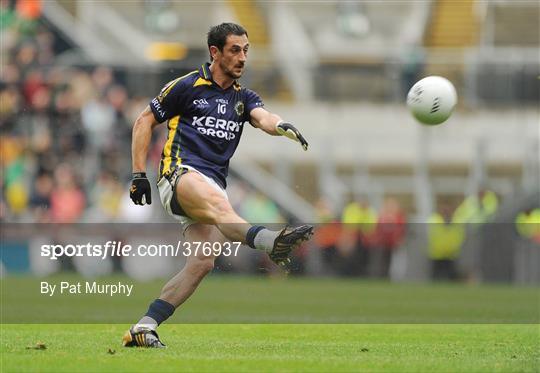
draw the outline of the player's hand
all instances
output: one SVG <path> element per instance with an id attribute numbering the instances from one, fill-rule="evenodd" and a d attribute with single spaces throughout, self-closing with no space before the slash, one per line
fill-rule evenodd
<path id="1" fill-rule="evenodd" d="M 300 143 L 306 152 L 308 148 L 308 143 L 299 131 L 292 124 L 285 122 L 280 122 L 276 127 L 277 133 L 281 135 L 289 138 Z"/>
<path id="2" fill-rule="evenodd" d="M 132 182 L 130 189 L 130 197 L 134 203 L 138 205 L 151 204 L 151 187 L 149 181 L 146 176 L 146 172 L 138 172 L 133 174 Z"/>

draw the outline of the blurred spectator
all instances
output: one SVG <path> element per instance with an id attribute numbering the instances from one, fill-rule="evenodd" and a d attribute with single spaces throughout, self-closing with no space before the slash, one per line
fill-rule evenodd
<path id="1" fill-rule="evenodd" d="M 120 215 L 121 201 L 124 192 L 124 188 L 110 172 L 106 171 L 102 171 L 97 178 L 97 181 L 90 192 L 90 205 L 92 206 L 89 212 L 89 220 L 99 222 L 112 221 Z"/>
<path id="2" fill-rule="evenodd" d="M 42 7 L 41 0 L 18 0 L 16 3 L 16 9 L 19 16 L 24 19 L 30 20 L 34 20 L 38 19 L 41 15 Z"/>
<path id="3" fill-rule="evenodd" d="M 428 251 L 432 266 L 432 278 L 438 280 L 454 280 L 458 278 L 456 266 L 456 262 L 465 239 L 465 226 L 456 220 L 452 215 L 452 210 L 449 204 L 442 202 L 437 212 L 432 214 L 428 221 Z"/>
<path id="4" fill-rule="evenodd" d="M 315 247 L 321 251 L 323 261 L 332 272 L 332 266 L 336 256 L 338 241 L 341 235 L 342 226 L 335 217 L 333 212 L 328 202 L 323 197 L 317 201 L 315 206 L 318 224 L 313 237 L 312 242 Z"/>
<path id="5" fill-rule="evenodd" d="M 97 96 L 96 88 L 89 74 L 81 70 L 77 70 L 71 73 L 71 78 L 68 83 L 70 87 L 70 91 L 72 95 L 74 102 L 75 107 L 79 109 L 83 107 L 86 102 L 88 102 Z"/>
<path id="6" fill-rule="evenodd" d="M 82 215 L 83 214 L 86 202 L 85 197 L 82 191 L 76 183 L 74 173 L 67 164 L 61 164 L 56 169 L 54 173 L 55 186 L 51 194 L 51 216 L 53 221 L 57 223 L 71 223 L 78 222 Z"/>
<path id="7" fill-rule="evenodd" d="M 21 70 L 23 74 L 24 78 L 23 85 L 23 94 L 26 102 L 32 104 L 34 101 L 34 97 L 37 92 L 43 89 L 46 89 L 46 85 L 42 71 L 35 68 L 32 68 L 25 71 Z"/>
<path id="8" fill-rule="evenodd" d="M 15 85 L 19 83 L 20 79 L 20 72 L 18 67 L 14 64 L 11 63 L 4 66 L 1 72 L 1 75 L 2 83 L 8 85 Z"/>
<path id="9" fill-rule="evenodd" d="M 128 99 L 127 93 L 125 88 L 119 85 L 114 85 L 107 91 L 107 97 L 108 101 L 115 111 L 116 116 L 118 120 L 124 120 L 125 115 L 124 112 L 125 111 Z"/>
<path id="10" fill-rule="evenodd" d="M 356 228 L 362 243 L 367 247 L 371 247 L 374 243 L 377 219 L 377 212 L 365 201 L 358 201 L 356 202 L 351 202 L 344 208 L 342 216 L 342 223 L 349 225 L 349 228 Z"/>
<path id="11" fill-rule="evenodd" d="M 47 208 L 50 206 L 50 198 L 52 190 L 54 185 L 52 177 L 47 173 L 42 173 L 35 179 L 31 200 L 31 206 L 37 206 Z"/>
<path id="12" fill-rule="evenodd" d="M 37 49 L 34 43 L 29 41 L 25 41 L 19 47 L 15 54 L 15 62 L 20 70 L 23 78 L 26 78 L 30 71 L 34 71 L 39 65 L 37 54 Z"/>
<path id="13" fill-rule="evenodd" d="M 27 161 L 23 151 L 23 142 L 18 138 L 14 136 L 7 136 L 0 139 L 0 157 L 2 168 L 2 184 L 4 196 L 4 203 L 3 205 L 6 210 L 3 215 L 10 218 L 21 218 L 26 211 L 28 204 L 27 178 L 25 176 Z"/>
<path id="14" fill-rule="evenodd" d="M 369 256 L 369 272 L 370 276 L 375 277 L 384 278 L 388 277 L 392 254 L 402 243 L 404 239 L 406 231 L 405 232 L 406 217 L 397 200 L 390 198 L 386 198 L 378 216 L 375 232 L 373 248 Z"/>
<path id="15" fill-rule="evenodd" d="M 39 174 L 34 182 L 32 193 L 30 199 L 30 205 L 32 208 L 33 220 L 39 222 L 50 222 L 50 216 L 49 211 L 51 204 L 51 195 L 53 188 L 53 180 L 50 174 L 44 172 Z"/>
<path id="16" fill-rule="evenodd" d="M 540 208 L 535 208 L 530 210 L 521 212 L 517 215 L 515 223 L 516 224 L 516 228 L 521 237 L 525 238 L 540 245 Z"/>
<path id="17" fill-rule="evenodd" d="M 454 212 L 453 218 L 454 222 L 465 224 L 466 233 L 465 236 L 465 241 L 462 246 L 463 252 L 464 272 L 469 279 L 479 279 L 483 272 L 481 269 L 485 263 L 483 256 L 488 255 L 492 250 L 493 237 L 497 235 L 497 229 L 493 230 L 490 226 L 484 224 L 489 222 L 493 218 L 497 211 L 499 202 L 497 196 L 493 191 L 483 189 L 476 195 L 467 196 Z"/>
<path id="18" fill-rule="evenodd" d="M 8 28 L 12 28 L 17 19 L 16 14 L 14 7 L 14 2 L 6 0 L 2 0 L 0 3 L 0 30 L 4 31 L 4 29 Z"/>
<path id="19" fill-rule="evenodd" d="M 2 136 L 0 139 L 0 165 L 2 166 L 3 176 L 3 184 L 7 186 L 22 175 L 23 167 L 22 169 L 23 147 L 23 141 L 19 138 L 15 136 Z"/>
<path id="20" fill-rule="evenodd" d="M 96 89 L 98 96 L 105 96 L 110 87 L 114 84 L 113 72 L 109 67 L 103 66 L 99 66 L 93 71 L 92 76 L 92 80 Z"/>
<path id="21" fill-rule="evenodd" d="M 337 270 L 339 274 L 347 276 L 361 276 L 365 275 L 368 261 L 369 250 L 373 242 L 373 237 L 375 230 L 377 218 L 375 211 L 366 203 L 362 201 L 360 202 L 354 201 L 345 206 L 343 211 L 341 220 L 343 224 L 337 244 L 335 254 L 331 260 L 332 266 Z"/>
<path id="22" fill-rule="evenodd" d="M 103 95 L 98 98 L 92 100 L 83 106 L 81 111 L 82 121 L 85 131 L 88 136 L 90 147 L 96 152 L 105 147 L 110 136 L 116 118 L 116 114 L 114 109 Z"/>
<path id="23" fill-rule="evenodd" d="M 483 190 L 476 196 L 469 196 L 459 205 L 454 214 L 454 218 L 456 222 L 473 224 L 474 223 L 485 223 L 496 213 L 498 206 L 498 197 L 493 191 L 487 190 Z"/>
<path id="24" fill-rule="evenodd" d="M 6 200 L 9 207 L 12 213 L 16 215 L 21 215 L 26 210 L 28 203 L 28 196 L 24 185 L 21 181 L 17 181 L 13 183 L 6 187 Z"/>
<path id="25" fill-rule="evenodd" d="M 41 65 L 48 65 L 54 63 L 54 42 L 55 40 L 53 34 L 43 29 L 38 29 L 36 37 L 36 41 L 38 52 L 38 63 Z"/>

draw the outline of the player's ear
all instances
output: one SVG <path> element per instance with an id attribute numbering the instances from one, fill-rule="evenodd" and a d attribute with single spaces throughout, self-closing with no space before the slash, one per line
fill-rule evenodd
<path id="1" fill-rule="evenodd" d="M 212 60 L 215 60 L 218 53 L 220 53 L 219 48 L 215 46 L 210 46 L 209 48 L 210 54 L 212 58 Z"/>

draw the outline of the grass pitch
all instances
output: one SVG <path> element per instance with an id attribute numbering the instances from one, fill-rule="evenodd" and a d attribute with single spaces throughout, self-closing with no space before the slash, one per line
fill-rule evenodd
<path id="1" fill-rule="evenodd" d="M 438 324 L 521 324 L 540 323 L 540 292 L 537 287 L 436 283 L 397 283 L 369 281 L 358 279 L 312 278 L 278 278 L 214 275 L 205 279 L 191 298 L 173 316 L 167 323 L 198 324 L 210 323 L 217 324 L 269 324 L 303 323 L 318 324 Z M 126 282 L 134 285 L 133 293 L 130 297 L 78 294 L 49 296 L 40 294 L 40 280 L 57 284 L 61 281 L 77 282 L 86 280 L 73 274 L 64 274 L 45 278 L 19 277 L 15 276 L 0 279 L 1 295 L 1 319 L 2 323 L 70 324 L 119 324 L 130 323 L 139 318 L 147 309 L 148 304 L 157 296 L 165 281 L 138 282 L 122 276 L 114 276 L 97 279 L 102 283 Z"/>
<path id="2" fill-rule="evenodd" d="M 74 296 L 51 297 L 37 295 L 41 278 L 9 277 L 1 280 L 1 372 L 24 371 L 68 372 L 209 371 L 316 371 L 320 372 L 349 371 L 395 371 L 479 372 L 540 371 L 540 295 L 538 288 L 452 284 L 403 284 L 335 279 L 272 279 L 257 277 L 210 276 L 194 295 L 160 330 L 160 336 L 169 348 L 162 350 L 122 348 L 120 339 L 131 323 L 139 318 L 164 282 L 136 283 L 132 297 Z M 45 279 L 52 282 L 61 280 L 78 281 L 74 275 L 63 275 Z M 132 281 L 124 277 L 110 277 L 101 282 Z M 39 350 L 33 348 L 40 342 L 47 348 Z"/>
<path id="3" fill-rule="evenodd" d="M 109 371 L 119 372 L 160 371 L 228 371 L 232 372 L 275 371 L 315 371 L 322 372 L 345 371 L 397 371 L 483 372 L 539 371 L 539 325 L 367 325 L 289 324 L 269 325 L 251 324 L 187 325 L 173 324 L 161 328 L 161 336 L 169 348 L 162 350 L 120 348 L 120 338 L 126 326 L 97 324 L 71 325 L 4 325 L 2 335 L 2 371 L 86 372 Z M 47 345 L 45 350 L 25 349 L 38 341 Z"/>

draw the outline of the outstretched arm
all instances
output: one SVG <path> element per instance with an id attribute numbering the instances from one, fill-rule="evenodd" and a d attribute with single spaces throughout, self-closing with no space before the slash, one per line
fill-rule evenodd
<path id="1" fill-rule="evenodd" d="M 305 151 L 308 149 L 308 143 L 298 130 L 290 123 L 283 121 L 279 116 L 259 107 L 254 109 L 250 112 L 251 118 L 251 122 L 255 127 L 260 129 L 271 135 L 275 136 L 282 135 L 300 143 Z"/>
<path id="2" fill-rule="evenodd" d="M 147 106 L 137 119 L 134 124 L 132 132 L 132 170 L 133 174 L 132 183 L 130 189 L 130 196 L 135 204 L 143 205 L 146 203 L 151 204 L 151 189 L 150 184 L 146 176 L 146 161 L 153 128 L 158 124 L 149 106 Z"/>
<path id="3" fill-rule="evenodd" d="M 146 170 L 146 163 L 148 150 L 151 139 L 152 129 L 159 124 L 155 119 L 153 113 L 148 105 L 143 112 L 138 117 L 133 125 L 132 134 L 132 173 L 145 172 Z"/>
<path id="4" fill-rule="evenodd" d="M 252 110 L 250 114 L 251 116 L 251 123 L 256 127 L 273 136 L 279 136 L 280 134 L 278 133 L 276 128 L 278 123 L 283 121 L 281 117 L 268 111 L 263 108 L 259 107 Z"/>

